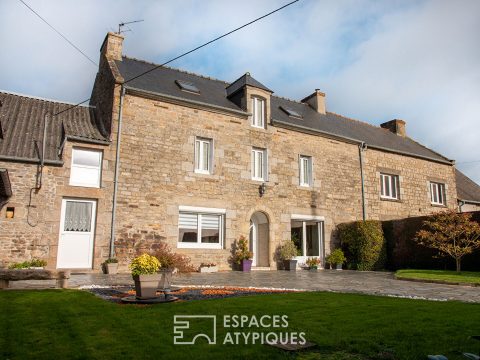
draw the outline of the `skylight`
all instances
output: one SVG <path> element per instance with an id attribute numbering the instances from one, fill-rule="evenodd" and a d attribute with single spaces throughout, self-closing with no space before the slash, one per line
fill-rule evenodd
<path id="1" fill-rule="evenodd" d="M 175 80 L 175 82 L 179 87 L 181 90 L 193 93 L 199 94 L 200 92 L 196 85 L 190 82 L 181 80 Z"/>
<path id="2" fill-rule="evenodd" d="M 298 118 L 300 119 L 304 117 L 296 111 L 290 108 L 282 106 L 279 107 L 288 115 L 288 116 Z"/>

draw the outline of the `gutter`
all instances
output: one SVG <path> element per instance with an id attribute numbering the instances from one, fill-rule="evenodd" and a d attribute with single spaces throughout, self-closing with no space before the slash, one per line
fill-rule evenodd
<path id="1" fill-rule="evenodd" d="M 359 152 L 360 173 L 361 177 L 361 188 L 362 208 L 362 216 L 364 223 L 366 220 L 366 214 L 365 193 L 364 179 L 363 162 L 363 152 L 367 150 L 367 144 L 363 142 L 358 146 Z"/>
<path id="2" fill-rule="evenodd" d="M 357 139 L 351 138 L 328 132 L 299 125 L 294 125 L 287 123 L 278 120 L 272 119 L 272 124 L 276 126 L 292 130 L 303 130 L 303 132 L 309 133 L 315 135 L 323 135 L 326 137 L 342 141 L 353 144 L 361 145 L 364 142 Z M 409 152 L 396 150 L 375 145 L 368 144 L 369 148 L 397 154 L 411 157 L 418 158 L 435 162 L 448 165 L 454 165 L 454 160 L 442 160 L 422 155 L 414 154 Z"/>
<path id="3" fill-rule="evenodd" d="M 29 163 L 33 164 L 37 164 L 39 163 L 39 159 L 10 156 L 0 155 L 0 160 L 10 161 L 15 162 Z M 63 166 L 64 162 L 60 160 L 44 160 L 44 165 Z"/>
<path id="4" fill-rule="evenodd" d="M 217 112 L 230 114 L 243 116 L 247 117 L 251 114 L 242 110 L 238 110 L 216 105 L 214 105 L 200 101 L 191 100 L 169 95 L 139 89 L 131 87 L 125 87 L 127 95 L 128 94 L 134 95 L 149 99 L 155 100 L 159 100 L 175 104 L 182 105 L 188 104 L 195 108 L 213 110 Z"/>
<path id="5" fill-rule="evenodd" d="M 125 87 L 122 85 L 121 87 L 119 109 L 117 134 L 115 167 L 114 176 L 114 186 L 112 206 L 111 231 L 110 236 L 109 257 L 114 259 L 115 255 L 115 232 L 116 210 L 117 198 L 118 184 L 120 157 L 121 134 L 122 128 L 123 105 L 125 94 Z"/>

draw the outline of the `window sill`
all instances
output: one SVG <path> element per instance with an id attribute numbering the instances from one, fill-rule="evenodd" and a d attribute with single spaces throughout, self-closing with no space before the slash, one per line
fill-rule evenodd
<path id="1" fill-rule="evenodd" d="M 80 187 L 87 188 L 98 189 L 102 188 L 98 185 L 84 184 L 69 183 L 68 185 L 74 187 Z"/>
<path id="2" fill-rule="evenodd" d="M 389 198 L 384 197 L 380 197 L 380 200 L 383 201 L 390 202 L 403 203 L 403 201 L 401 199 Z"/>
<path id="3" fill-rule="evenodd" d="M 215 249 L 219 250 L 223 249 L 221 245 L 222 244 L 215 244 L 195 243 L 187 243 L 177 242 L 177 248 L 186 249 Z"/>
<path id="4" fill-rule="evenodd" d="M 431 206 L 434 207 L 443 208 L 447 208 L 447 205 L 443 204 L 441 204 L 431 203 Z"/>

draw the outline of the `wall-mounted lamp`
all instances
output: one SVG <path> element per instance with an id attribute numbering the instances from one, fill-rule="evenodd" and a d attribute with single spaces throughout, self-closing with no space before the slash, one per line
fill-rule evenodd
<path id="1" fill-rule="evenodd" d="M 259 194 L 261 198 L 265 193 L 266 191 L 266 185 L 267 184 L 263 183 L 259 186 Z"/>

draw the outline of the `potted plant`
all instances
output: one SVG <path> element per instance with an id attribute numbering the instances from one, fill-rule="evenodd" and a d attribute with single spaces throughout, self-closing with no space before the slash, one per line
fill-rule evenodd
<path id="1" fill-rule="evenodd" d="M 308 266 L 309 270 L 317 270 L 320 263 L 320 259 L 313 257 L 311 257 L 306 260 L 306 265 Z"/>
<path id="2" fill-rule="evenodd" d="M 161 279 L 161 274 L 157 273 L 161 265 L 158 259 L 155 257 L 145 253 L 133 259 L 129 267 L 130 268 L 135 285 L 136 297 L 140 299 L 146 299 L 155 297 L 158 286 Z"/>
<path id="3" fill-rule="evenodd" d="M 218 270 L 217 264 L 213 263 L 201 263 L 199 270 L 200 273 L 210 273 L 217 272 Z"/>
<path id="4" fill-rule="evenodd" d="M 118 260 L 115 258 L 108 258 L 104 263 L 104 269 L 106 274 L 117 274 L 118 270 Z"/>
<path id="5" fill-rule="evenodd" d="M 297 260 L 292 258 L 296 257 L 298 252 L 294 242 L 291 240 L 286 240 L 282 246 L 280 248 L 279 254 L 280 258 L 283 263 L 283 269 L 285 270 L 292 271 L 296 271 L 297 264 Z"/>
<path id="6" fill-rule="evenodd" d="M 336 266 L 336 270 L 342 270 L 342 265 L 345 261 L 346 259 L 342 250 L 338 248 L 333 251 L 326 257 L 326 261 L 331 264 L 333 265 L 334 263 Z"/>
<path id="7" fill-rule="evenodd" d="M 241 236 L 238 241 L 235 253 L 234 254 L 234 260 L 236 264 L 240 266 L 241 271 L 248 272 L 251 270 L 252 261 L 253 253 L 249 249 L 248 240 L 243 236 Z"/>

